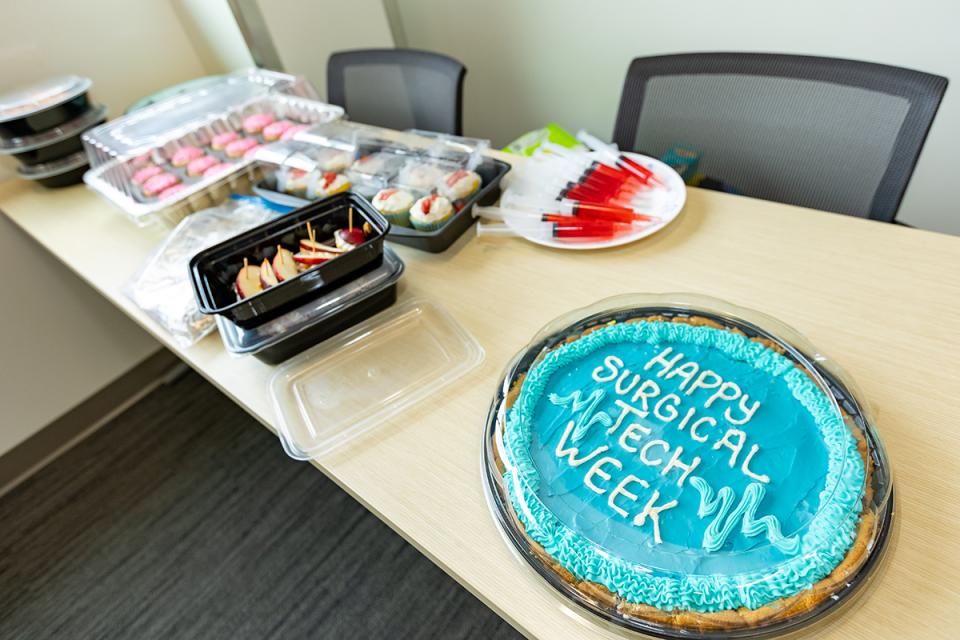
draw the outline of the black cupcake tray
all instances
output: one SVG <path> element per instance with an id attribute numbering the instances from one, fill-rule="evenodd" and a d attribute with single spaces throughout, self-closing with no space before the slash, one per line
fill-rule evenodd
<path id="1" fill-rule="evenodd" d="M 512 165 L 498 159 L 484 158 L 483 162 L 473 170 L 481 176 L 481 186 L 479 190 L 463 202 L 462 207 L 439 229 L 427 232 L 405 227 L 391 226 L 387 239 L 392 242 L 412 247 L 424 251 L 438 253 L 446 250 L 476 221 L 471 212 L 475 205 L 486 206 L 494 204 L 500 196 L 500 183 L 504 175 L 510 171 Z M 274 204 L 297 208 L 308 205 L 313 201 L 284 193 L 277 190 L 275 175 L 271 174 L 254 185 L 253 190 L 255 194 Z"/>

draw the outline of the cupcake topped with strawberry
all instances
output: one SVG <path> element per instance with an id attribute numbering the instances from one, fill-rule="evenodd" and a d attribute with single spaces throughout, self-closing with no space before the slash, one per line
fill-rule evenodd
<path id="1" fill-rule="evenodd" d="M 474 194 L 480 187 L 481 183 L 481 178 L 476 172 L 460 169 L 449 174 L 445 177 L 440 185 L 440 190 L 442 194 L 452 201 L 462 200 L 467 198 Z"/>
<path id="2" fill-rule="evenodd" d="M 454 210 L 452 204 L 448 198 L 434 193 L 417 200 L 410 210 L 410 222 L 415 229 L 422 231 L 433 231 L 439 229 L 450 219 Z"/>

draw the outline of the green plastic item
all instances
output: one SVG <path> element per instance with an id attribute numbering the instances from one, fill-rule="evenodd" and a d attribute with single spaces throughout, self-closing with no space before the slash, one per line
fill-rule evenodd
<path id="1" fill-rule="evenodd" d="M 584 149 L 583 145 L 577 140 L 575 136 L 564 129 L 556 123 L 549 123 L 544 127 L 524 134 L 503 148 L 503 151 L 519 155 L 532 156 L 544 142 L 550 142 L 566 148 L 577 149 Z"/>

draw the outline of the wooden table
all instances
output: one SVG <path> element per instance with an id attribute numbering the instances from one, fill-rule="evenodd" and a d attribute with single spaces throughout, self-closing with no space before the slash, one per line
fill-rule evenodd
<path id="1" fill-rule="evenodd" d="M 527 636 L 539 638 L 590 638 L 616 636 L 590 616 L 569 608 L 507 548 L 489 512 L 481 484 L 481 437 L 485 415 L 501 368 L 543 324 L 559 314 L 607 296 L 628 292 L 694 292 L 708 294 L 769 313 L 796 327 L 852 374 L 873 406 L 894 468 L 898 512 L 890 550 L 869 592 L 850 609 L 819 628 L 822 637 L 855 639 L 956 637 L 960 630 L 960 255 L 959 238 L 691 188 L 685 211 L 673 225 L 645 241 L 603 252 L 572 253 L 546 249 L 513 238 L 477 239 L 469 232 L 447 252 L 437 255 L 396 247 L 407 266 L 400 297 L 421 296 L 441 304 L 485 347 L 484 364 L 418 407 L 407 410 L 367 436 L 315 462 L 316 466 Z M 75 272 L 270 429 L 275 421 L 266 386 L 273 369 L 251 358 L 235 359 L 226 353 L 216 334 L 185 350 L 173 345 L 163 331 L 121 294 L 121 286 L 161 238 L 161 233 L 137 228 L 118 211 L 82 186 L 54 191 L 13 180 L 0 186 L 0 209 Z"/>

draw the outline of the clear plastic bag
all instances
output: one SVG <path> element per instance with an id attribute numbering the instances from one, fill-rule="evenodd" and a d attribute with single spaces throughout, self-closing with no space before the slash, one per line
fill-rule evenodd
<path id="1" fill-rule="evenodd" d="M 197 342 L 216 327 L 214 318 L 199 311 L 188 275 L 188 265 L 191 258 L 200 251 L 233 236 L 275 218 L 278 214 L 255 199 L 243 199 L 229 202 L 221 206 L 198 212 L 185 218 L 152 253 L 138 272 L 124 285 L 124 292 L 133 302 L 166 330 L 180 346 L 187 347 Z"/>

